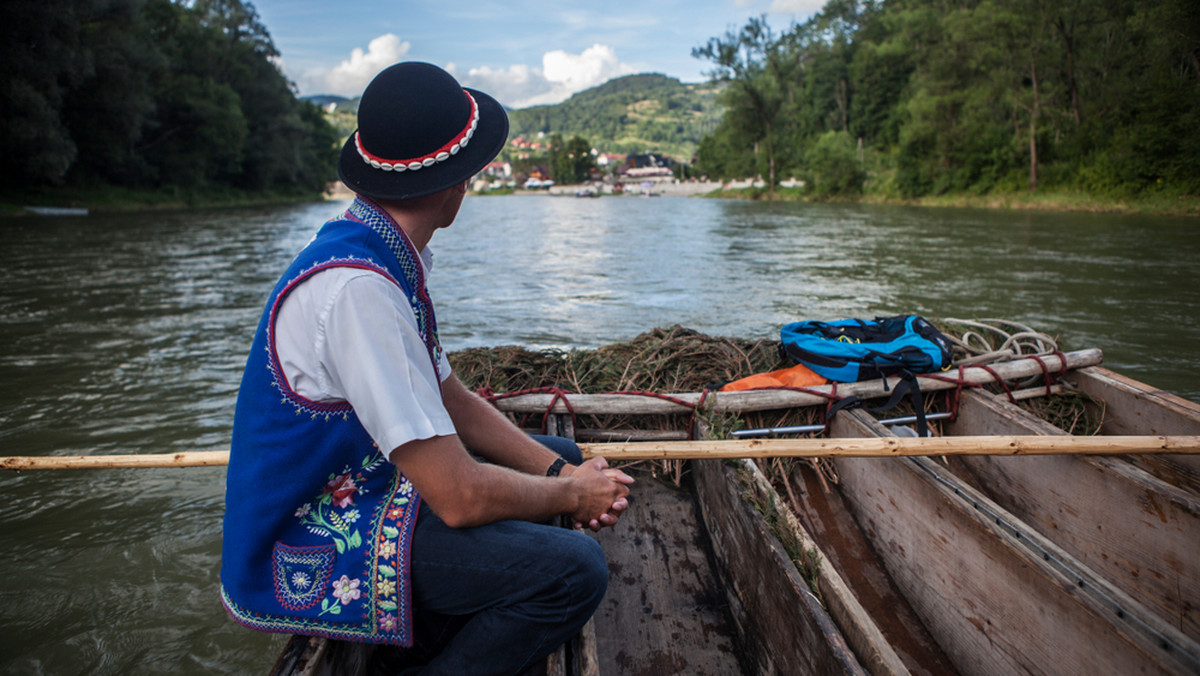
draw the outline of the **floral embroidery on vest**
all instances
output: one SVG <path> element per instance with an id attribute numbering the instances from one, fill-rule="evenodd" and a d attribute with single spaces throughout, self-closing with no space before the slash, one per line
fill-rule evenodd
<path id="1" fill-rule="evenodd" d="M 367 474 L 375 471 L 387 461 L 376 447 L 374 454 L 364 456 L 360 469 L 354 473 L 348 466 L 339 474 L 330 474 L 327 482 L 319 495 L 296 510 L 294 515 L 311 533 L 332 539 L 339 555 L 362 546 L 363 539 L 356 525 L 362 514 L 354 507 L 356 494 L 369 492 L 364 488 Z"/>
<path id="2" fill-rule="evenodd" d="M 401 530 L 398 524 L 403 524 L 411 516 L 413 485 L 405 479 L 398 487 L 389 501 L 382 503 L 381 510 L 385 518 L 377 535 L 376 560 L 374 586 L 378 606 L 381 613 L 378 618 L 381 629 L 393 632 L 398 622 L 396 614 L 402 593 L 407 591 L 402 586 L 407 582 L 398 575 L 399 560 L 402 555 Z"/>
<path id="3" fill-rule="evenodd" d="M 361 611 L 366 615 L 373 615 L 376 625 L 385 632 L 394 632 L 400 623 L 397 614 L 406 582 L 399 574 L 404 544 L 401 539 L 406 522 L 415 515 L 411 512 L 415 493 L 412 483 L 397 473 L 388 498 L 379 503 L 371 520 L 371 533 L 376 545 L 364 578 L 353 578 L 345 574 L 331 582 L 328 575 L 334 556 L 362 546 L 361 516 L 355 499 L 369 492 L 365 487 L 369 474 L 378 470 L 386 461 L 376 446 L 375 453 L 364 458 L 362 467 L 356 472 L 347 467 L 340 473 L 331 474 L 320 494 L 296 510 L 294 516 L 310 533 L 330 539 L 334 544 L 323 547 L 290 547 L 281 543 L 276 544 L 274 556 L 276 596 L 284 607 L 298 611 L 314 607 L 320 601 L 319 615 L 339 615 L 353 603 L 361 601 L 369 604 L 374 590 L 374 608 Z"/>

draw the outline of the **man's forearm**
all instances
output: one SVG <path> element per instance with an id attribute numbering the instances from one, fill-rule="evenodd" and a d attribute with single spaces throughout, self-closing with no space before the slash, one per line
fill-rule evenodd
<path id="1" fill-rule="evenodd" d="M 568 514 L 582 524 L 612 525 L 616 520 L 613 506 L 629 493 L 624 480 L 617 480 L 602 459 L 595 459 L 561 477 L 551 478 L 532 475 L 496 465 L 479 463 L 469 457 L 458 438 L 452 436 L 415 440 L 393 450 L 389 457 L 421 493 L 432 509 L 451 527 L 470 527 L 507 519 L 541 521 L 559 514 Z"/>
<path id="2" fill-rule="evenodd" d="M 558 456 L 532 439 L 515 425 L 501 412 L 484 399 L 468 389 L 453 375 L 443 385 L 443 395 L 445 404 L 461 441 L 471 452 L 483 457 L 494 463 L 529 474 L 542 475 Z"/>
<path id="3" fill-rule="evenodd" d="M 579 504 L 573 492 L 564 483 L 536 477 L 497 465 L 482 464 L 469 460 L 455 471 L 453 488 L 436 495 L 426 492 L 425 496 L 434 510 L 450 527 L 470 527 L 507 519 L 542 521 L 559 514 L 572 513 Z"/>

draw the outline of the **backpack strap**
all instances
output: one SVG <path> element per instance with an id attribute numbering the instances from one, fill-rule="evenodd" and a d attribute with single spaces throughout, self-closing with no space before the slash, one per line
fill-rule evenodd
<path id="1" fill-rule="evenodd" d="M 892 393 L 887 403 L 879 407 L 864 407 L 870 412 L 881 412 L 889 410 L 898 405 L 905 395 L 909 396 L 915 413 L 918 437 L 924 438 L 928 436 L 928 426 L 921 392 L 915 375 L 907 370 L 901 370 L 898 375 L 902 380 L 892 389 Z M 851 395 L 840 400 L 830 406 L 826 413 L 826 421 L 831 420 L 839 411 L 852 408 L 863 407 L 863 402 L 857 396 Z"/>

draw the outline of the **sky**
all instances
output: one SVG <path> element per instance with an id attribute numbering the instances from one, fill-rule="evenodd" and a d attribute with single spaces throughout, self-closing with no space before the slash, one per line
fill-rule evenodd
<path id="1" fill-rule="evenodd" d="M 605 2 L 577 0 L 508 0 L 501 2 L 450 0 L 251 0 L 280 54 L 280 67 L 302 96 L 325 94 L 357 97 L 375 74 L 395 62 L 413 60 L 434 63 L 453 73 L 463 85 L 486 91 L 511 109 L 560 102 L 573 94 L 619 76 L 638 73 L 662 73 L 687 83 L 704 81 L 711 64 L 691 56 L 692 49 L 745 24 L 749 18 L 766 14 L 771 27 L 780 31 L 820 10 L 826 0 L 609 0 Z"/>

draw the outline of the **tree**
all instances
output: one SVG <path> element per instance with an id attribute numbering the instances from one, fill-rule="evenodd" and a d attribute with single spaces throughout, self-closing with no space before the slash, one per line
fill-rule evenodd
<path id="1" fill-rule="evenodd" d="M 855 141 L 847 131 L 829 131 L 822 135 L 806 155 L 807 165 L 811 173 L 811 189 L 814 194 L 825 196 L 857 194 L 861 193 L 865 174 L 857 154 Z"/>
<path id="2" fill-rule="evenodd" d="M 800 75 L 802 52 L 793 48 L 789 40 L 776 37 L 763 16 L 751 19 L 739 32 L 728 31 L 723 38 L 711 38 L 704 46 L 692 49 L 692 56 L 712 61 L 716 67 L 709 75 L 715 80 L 729 85 L 722 95 L 726 110 L 723 122 L 748 137 L 766 164 L 769 190 L 773 191 L 777 183 L 776 161 L 781 115 L 795 91 L 793 85 Z"/>
<path id="3" fill-rule="evenodd" d="M 0 89 L 0 172 L 6 186 L 61 183 L 80 155 L 65 109 L 69 97 L 95 73 L 97 62 L 90 43 L 89 25 L 107 12 L 118 14 L 123 6 L 132 6 L 132 0 L 10 0 L 0 4 L 0 56 L 4 65 L 3 85 Z M 116 91 L 114 99 L 122 99 L 121 93 Z"/>
<path id="4" fill-rule="evenodd" d="M 96 183 L 129 186 L 232 187 L 247 190 L 303 189 L 318 190 L 334 177 L 337 143 L 331 128 L 312 106 L 296 99 L 292 86 L 273 63 L 278 54 L 252 5 L 236 0 L 43 0 L 39 2 L 19 0 L 0 4 L 0 49 L 7 70 L 0 84 L 0 173 L 7 187 Z"/>
<path id="5" fill-rule="evenodd" d="M 712 178 L 729 179 L 751 176 L 756 172 L 754 145 L 747 137 L 730 125 L 722 124 L 713 132 L 702 139 L 697 150 L 696 169 Z"/>
<path id="6" fill-rule="evenodd" d="M 910 196 L 956 192 L 1035 190 L 1051 185 L 1128 193 L 1144 190 L 1200 191 L 1200 4 L 1187 0 L 899 0 L 888 2 L 830 0 L 817 15 L 775 37 L 761 18 L 692 52 L 717 64 L 712 77 L 727 84 L 727 113 L 721 124 L 700 143 L 697 166 L 712 175 L 732 176 L 754 163 L 774 179 L 781 169 L 805 167 L 808 172 L 828 174 L 850 141 L 863 144 L 885 176 L 877 184 Z"/>
<path id="7" fill-rule="evenodd" d="M 577 135 L 572 137 L 569 141 L 564 143 L 561 135 L 556 134 L 551 136 L 550 153 L 551 176 L 560 184 L 571 184 L 584 182 L 590 178 L 592 171 L 595 167 L 595 159 L 591 152 L 591 146 L 587 140 Z"/>

